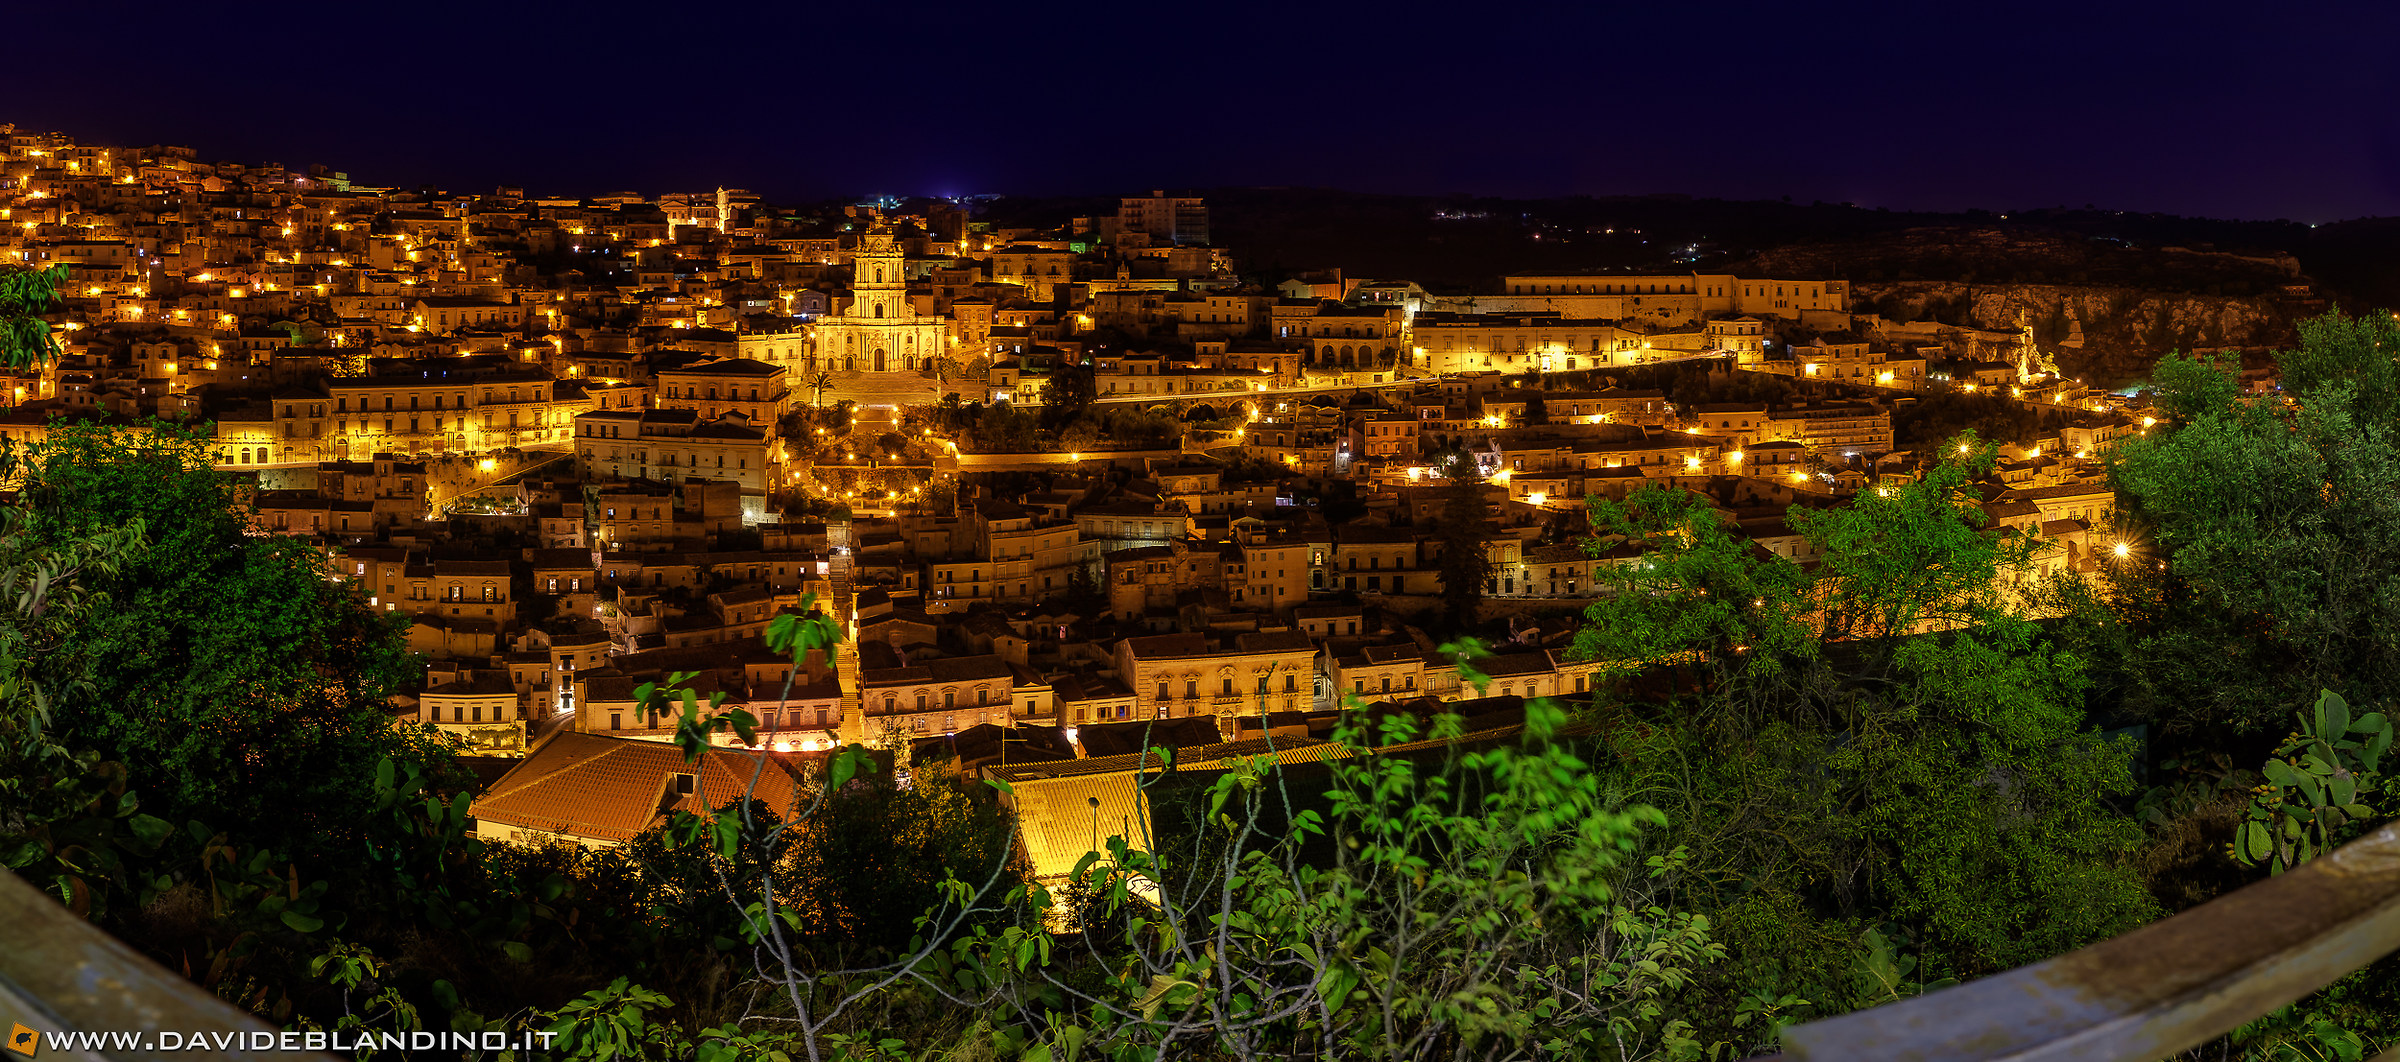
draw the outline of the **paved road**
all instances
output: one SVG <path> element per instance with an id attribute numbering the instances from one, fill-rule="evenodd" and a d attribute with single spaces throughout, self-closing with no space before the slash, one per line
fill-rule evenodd
<path id="1" fill-rule="evenodd" d="M 1226 401 L 1298 395 L 1413 388 L 1423 384 L 1438 382 L 1446 377 L 1427 375 L 1399 379 L 1383 383 L 1349 384 L 1280 388 L 1246 391 L 1224 390 L 1169 394 L 1132 394 L 1104 395 L 1096 399 L 1095 403 L 1150 403 L 1196 401 Z M 1731 355 L 1713 352 L 1662 358 L 1636 365 L 1612 366 L 1594 366 L 1596 370 L 1650 368 L 1699 361 L 1730 359 Z M 1535 373 L 1517 373 L 1510 375 L 1531 376 Z"/>
<path id="2" fill-rule="evenodd" d="M 1152 458 L 1179 458 L 1185 452 L 1179 448 L 1135 451 L 1094 451 L 1078 453 L 1058 453 L 1048 452 L 981 454 L 977 453 L 960 453 L 956 455 L 956 466 L 959 471 L 997 471 L 1118 460 L 1138 460 Z"/>

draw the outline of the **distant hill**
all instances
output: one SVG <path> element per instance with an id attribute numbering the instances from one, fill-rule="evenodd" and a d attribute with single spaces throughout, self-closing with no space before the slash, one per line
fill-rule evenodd
<path id="1" fill-rule="evenodd" d="M 1737 271 L 1768 266 L 1821 278 L 2042 283 L 2129 286 L 2188 294 L 2265 295 L 2273 285 L 2303 279 L 2346 307 L 2400 306 L 2400 218 L 2369 218 L 2314 227 L 2290 221 L 2241 221 L 2062 207 L 2009 212 L 1897 212 L 1839 204 L 1705 199 L 1671 195 L 1522 200 L 1464 196 L 1402 196 L 1304 188 L 1206 189 L 1215 241 L 1232 250 L 1241 269 L 1270 281 L 1304 270 L 1338 267 L 1355 276 L 1412 279 L 1437 289 L 1491 289 L 1505 273 L 1536 270 Z M 1011 211 L 1031 217 L 1043 206 L 1107 209 L 1099 200 L 1002 200 Z M 2297 261 L 2299 277 L 2290 277 L 2283 259 Z"/>

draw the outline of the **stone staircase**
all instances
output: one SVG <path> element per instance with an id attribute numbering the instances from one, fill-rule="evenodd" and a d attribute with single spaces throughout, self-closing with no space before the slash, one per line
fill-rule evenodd
<path id="1" fill-rule="evenodd" d="M 834 553 L 829 563 L 835 617 L 847 634 L 835 653 L 835 667 L 841 696 L 839 733 L 844 743 L 864 740 L 865 728 L 858 683 L 859 660 L 855 639 L 848 636 L 855 619 L 855 592 L 852 536 L 847 521 L 828 525 L 829 543 Z"/>

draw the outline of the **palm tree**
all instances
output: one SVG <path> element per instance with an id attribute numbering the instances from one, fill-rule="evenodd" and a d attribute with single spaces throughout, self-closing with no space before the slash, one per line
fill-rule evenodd
<path id="1" fill-rule="evenodd" d="M 814 405 L 821 409 L 823 392 L 832 383 L 832 374 L 828 371 L 820 370 L 807 377 L 807 381 L 814 391 Z"/>

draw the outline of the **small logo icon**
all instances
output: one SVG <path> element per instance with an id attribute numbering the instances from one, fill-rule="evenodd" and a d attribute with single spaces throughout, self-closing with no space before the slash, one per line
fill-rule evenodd
<path id="1" fill-rule="evenodd" d="M 39 1032 L 23 1024 L 13 1024 L 7 1044 L 8 1050 L 30 1057 L 34 1057 L 38 1049 Z"/>

